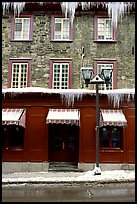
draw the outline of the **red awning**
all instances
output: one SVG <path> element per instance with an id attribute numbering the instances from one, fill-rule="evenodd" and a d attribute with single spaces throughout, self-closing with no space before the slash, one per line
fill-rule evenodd
<path id="1" fill-rule="evenodd" d="M 123 114 L 122 110 L 115 110 L 101 109 L 100 112 L 101 110 L 100 115 L 100 126 L 108 126 L 106 125 L 113 126 L 111 125 L 116 126 L 125 126 L 127 125 L 127 121 L 124 114 Z"/>
<path id="2" fill-rule="evenodd" d="M 24 109 L 2 109 L 2 125 L 19 125 L 25 127 L 25 120 L 26 110 Z"/>
<path id="3" fill-rule="evenodd" d="M 65 124 L 75 124 L 79 125 L 80 124 L 79 120 L 80 122 L 80 113 L 78 109 L 49 109 L 48 115 L 47 116 L 46 121 L 47 125 L 48 123 Z"/>

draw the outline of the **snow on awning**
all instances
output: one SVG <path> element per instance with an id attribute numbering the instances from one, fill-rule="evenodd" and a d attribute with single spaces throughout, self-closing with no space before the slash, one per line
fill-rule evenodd
<path id="1" fill-rule="evenodd" d="M 123 114 L 122 110 L 115 110 L 101 109 L 100 112 L 100 126 L 108 126 L 106 125 L 113 126 L 111 125 L 116 126 L 125 126 L 127 125 L 127 121 L 124 114 Z"/>
<path id="2" fill-rule="evenodd" d="M 24 109 L 2 109 L 2 125 L 17 125 L 25 127 L 25 120 L 26 110 Z"/>
<path id="3" fill-rule="evenodd" d="M 46 119 L 46 123 L 49 124 L 49 123 L 54 124 L 54 123 L 57 124 L 69 124 L 74 125 L 72 124 L 80 125 L 80 113 L 78 109 L 49 109 L 48 115 Z"/>

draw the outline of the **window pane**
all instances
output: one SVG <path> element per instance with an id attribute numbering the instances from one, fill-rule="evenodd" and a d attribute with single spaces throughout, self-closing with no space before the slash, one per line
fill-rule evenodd
<path id="1" fill-rule="evenodd" d="M 14 88 L 26 87 L 27 85 L 27 75 L 28 67 L 28 63 L 13 63 L 12 66 L 12 85 L 10 85 Z"/>
<path id="2" fill-rule="evenodd" d="M 21 37 L 21 32 L 19 31 L 15 31 L 14 39 L 15 38 L 16 39 L 20 39 Z"/>
<path id="3" fill-rule="evenodd" d="M 112 147 L 120 147 L 120 129 L 116 128 L 118 127 L 113 127 L 115 128 L 112 128 Z"/>
<path id="4" fill-rule="evenodd" d="M 61 31 L 61 23 L 56 23 L 55 26 L 55 31 Z"/>
<path id="5" fill-rule="evenodd" d="M 28 40 L 29 39 L 30 27 L 30 18 L 16 18 L 15 21 L 15 28 L 14 39 L 20 40 L 24 40 L 24 39 Z"/>
<path id="6" fill-rule="evenodd" d="M 67 62 L 67 64 L 65 63 L 57 64 L 59 63 L 55 64 L 54 62 L 53 67 L 53 88 L 55 89 L 59 88 L 57 89 L 62 88 L 60 89 L 68 88 L 68 82 L 69 78 L 68 80 L 69 72 L 69 66 Z"/>
<path id="7" fill-rule="evenodd" d="M 112 19 L 104 18 L 98 18 L 98 22 L 97 20 L 98 26 L 98 37 L 97 35 L 98 40 L 112 40 Z"/>
<path id="8" fill-rule="evenodd" d="M 22 23 L 16 23 L 15 30 L 17 31 L 21 31 L 22 29 Z"/>
<path id="9" fill-rule="evenodd" d="M 24 127 L 15 125 L 9 125 L 8 128 L 8 137 L 7 139 L 8 141 L 7 145 L 10 149 L 10 147 L 13 148 L 23 148 L 24 146 Z"/>
<path id="10" fill-rule="evenodd" d="M 110 133 L 109 128 L 104 127 L 102 128 L 101 129 L 101 147 L 109 147 L 110 137 Z"/>
<path id="11" fill-rule="evenodd" d="M 2 147 L 5 147 L 6 145 L 7 131 L 7 125 L 2 125 Z"/>
<path id="12" fill-rule="evenodd" d="M 54 39 L 59 40 L 63 40 L 67 39 L 65 40 L 69 39 L 69 19 L 67 18 L 68 19 L 64 18 L 55 18 L 55 25 L 54 32 L 55 30 L 54 35 Z"/>

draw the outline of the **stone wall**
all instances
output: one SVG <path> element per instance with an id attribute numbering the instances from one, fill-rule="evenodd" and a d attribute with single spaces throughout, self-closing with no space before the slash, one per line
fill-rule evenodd
<path id="1" fill-rule="evenodd" d="M 74 38 L 73 42 L 50 42 L 51 22 L 51 18 L 48 16 L 43 14 L 39 14 L 35 12 L 34 15 L 34 21 L 33 42 L 11 42 L 11 15 L 7 15 L 3 16 L 2 21 L 2 84 L 3 88 L 6 88 L 8 83 L 8 64 L 10 58 L 32 58 L 31 77 L 31 86 L 49 88 L 49 60 L 52 58 L 72 58 L 72 88 L 76 89 L 81 87 L 80 79 L 81 59 L 81 51 L 82 45 L 85 49 L 84 65 L 93 67 L 93 63 L 95 59 L 113 59 L 117 60 L 117 70 L 118 88 L 135 88 L 135 14 L 133 14 L 126 16 L 118 23 L 117 34 L 117 39 L 118 39 L 116 43 L 98 43 L 94 42 L 94 21 L 92 13 L 83 13 L 83 16 L 76 15 L 74 21 L 74 29 L 73 27 L 74 34 Z"/>

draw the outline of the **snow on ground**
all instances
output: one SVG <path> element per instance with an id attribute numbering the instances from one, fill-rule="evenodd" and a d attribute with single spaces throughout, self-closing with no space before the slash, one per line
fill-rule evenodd
<path id="1" fill-rule="evenodd" d="M 102 170 L 101 175 L 94 175 L 94 171 L 78 172 L 31 172 L 4 174 L 2 176 L 2 181 L 3 183 L 21 182 L 62 182 L 90 182 L 94 181 L 99 182 L 108 182 L 127 181 L 135 181 L 135 171 L 133 170 L 115 170 L 111 171 L 103 171 Z"/>

